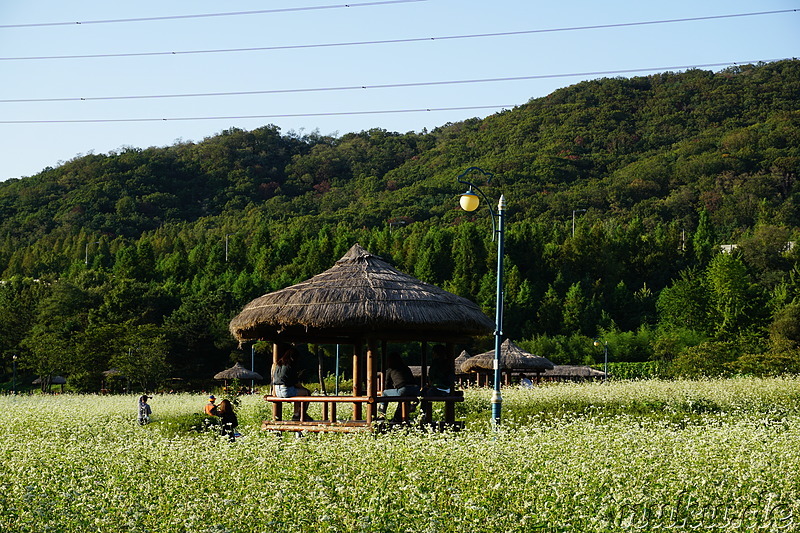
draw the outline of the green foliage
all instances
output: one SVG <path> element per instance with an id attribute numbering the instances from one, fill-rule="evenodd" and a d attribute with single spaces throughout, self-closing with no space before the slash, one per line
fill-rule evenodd
<path id="1" fill-rule="evenodd" d="M 645 362 L 610 362 L 608 365 L 608 378 L 614 380 L 640 380 L 665 379 L 671 377 L 671 371 L 669 363 L 662 361 L 647 361 Z M 602 369 L 601 365 L 596 365 L 595 368 Z"/>
<path id="2" fill-rule="evenodd" d="M 168 346 L 166 335 L 157 327 L 150 324 L 128 327 L 125 336 L 121 341 L 118 350 L 110 359 L 110 364 L 129 380 L 132 386 L 143 392 L 155 390 L 168 375 L 169 366 L 167 362 Z"/>
<path id="3" fill-rule="evenodd" d="M 556 364 L 573 365 L 592 364 L 603 361 L 603 355 L 601 350 L 598 360 L 597 350 L 594 346 L 591 338 L 578 334 L 574 334 L 570 336 L 561 335 L 549 336 L 539 335 L 528 341 L 521 341 L 517 344 L 523 349 L 533 354 L 547 358 Z"/>
<path id="4" fill-rule="evenodd" d="M 672 361 L 671 369 L 675 375 L 683 377 L 713 377 L 726 376 L 733 373 L 733 365 L 743 350 L 741 345 L 731 341 L 708 341 L 701 344 L 687 348 Z"/>
<path id="5" fill-rule="evenodd" d="M 690 347 L 699 345 L 709 340 L 708 336 L 702 332 L 688 328 L 674 327 L 661 329 L 657 331 L 657 336 L 653 342 L 653 358 L 657 361 L 670 361 Z"/>
<path id="6" fill-rule="evenodd" d="M 645 362 L 653 359 L 653 347 L 656 335 L 655 331 L 645 326 L 641 326 L 637 331 L 615 331 L 603 332 L 598 339 L 603 342 L 608 342 L 609 360 L 636 362 Z"/>
<path id="7" fill-rule="evenodd" d="M 529 341 L 560 362 L 591 363 L 598 358 L 585 341 L 608 331 L 610 352 L 616 360 L 674 359 L 710 337 L 723 341 L 745 334 L 756 339 L 752 353 L 766 352 L 766 331 L 795 340 L 793 303 L 800 297 L 800 246 L 791 251 L 785 243 L 799 239 L 800 103 L 800 60 L 787 60 L 714 72 L 695 70 L 624 79 L 604 79 L 576 84 L 507 112 L 443 126 L 430 132 L 401 134 L 377 129 L 340 136 L 283 134 L 273 125 L 247 131 L 232 128 L 199 142 L 83 156 L 32 177 L 0 183 L 0 351 L 5 375 L 13 354 L 30 373 L 70 372 L 88 383 L 128 350 L 104 339 L 125 338 L 122 328 L 161 327 L 172 374 L 189 379 L 208 377 L 234 347 L 226 324 L 253 297 L 304 280 L 330 267 L 355 241 L 389 260 L 401 270 L 477 302 L 489 316 L 494 316 L 496 255 L 488 210 L 467 214 L 455 207 L 461 189 L 454 176 L 476 164 L 497 176 L 484 190 L 493 203 L 502 191 L 508 202 L 506 237 L 505 336 Z M 721 244 L 738 244 L 740 254 L 718 254 Z M 658 336 L 641 333 L 657 328 Z"/>
<path id="8" fill-rule="evenodd" d="M 747 353 L 738 358 L 731 366 L 740 373 L 758 376 L 776 376 L 786 374 L 800 374 L 800 346 L 794 342 L 784 338 L 779 338 L 772 341 L 766 351 L 759 353 Z"/>

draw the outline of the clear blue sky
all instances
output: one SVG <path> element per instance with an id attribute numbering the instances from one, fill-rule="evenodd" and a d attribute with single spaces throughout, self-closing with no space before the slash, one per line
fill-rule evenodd
<path id="1" fill-rule="evenodd" d="M 85 153 L 105 153 L 125 147 L 169 146 L 178 141 L 200 141 L 230 127 L 250 129 L 273 123 L 284 132 L 339 134 L 375 128 L 401 132 L 418 131 L 469 118 L 485 116 L 584 80 L 605 77 L 595 74 L 512 81 L 225 96 L 95 100 L 106 97 L 333 88 L 586 73 L 648 68 L 639 75 L 687 66 L 800 57 L 800 12 L 644 25 L 452 39 L 446 37 L 632 23 L 800 8 L 800 0 L 606 1 L 539 2 L 532 0 L 432 0 L 385 3 L 354 0 L 351 5 L 323 0 L 254 0 L 177 2 L 85 0 L 3 0 L 0 7 L 0 100 L 88 99 L 44 102 L 0 102 L 0 151 L 0 179 L 32 175 Z M 76 123 L 6 123 L 10 121 L 51 121 L 303 115 L 471 107 L 497 106 L 483 109 L 292 117 Z M 278 46 L 274 50 L 95 58 L 21 60 L 12 58 L 177 52 Z M 284 11 L 246 15 L 104 23 L 93 21 L 266 10 Z M 404 40 L 412 41 L 344 46 L 308 46 L 324 44 Z M 84 24 L 42 25 L 35 24 L 80 21 Z"/>

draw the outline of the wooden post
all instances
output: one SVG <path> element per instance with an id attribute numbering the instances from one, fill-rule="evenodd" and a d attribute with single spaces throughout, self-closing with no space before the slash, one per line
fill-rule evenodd
<path id="1" fill-rule="evenodd" d="M 385 388 L 385 374 L 388 343 L 386 340 L 383 340 L 381 344 L 381 358 L 379 372 L 380 372 L 379 376 L 378 389 L 381 393 Z"/>
<path id="2" fill-rule="evenodd" d="M 409 421 L 410 411 L 410 402 L 404 401 L 397 406 L 397 408 L 401 409 L 401 419 L 403 423 L 407 423 Z"/>
<path id="3" fill-rule="evenodd" d="M 362 345 L 360 340 L 354 341 L 353 350 L 353 396 L 358 397 L 362 396 L 361 377 L 360 369 Z M 353 404 L 353 420 L 362 420 L 362 407 L 361 403 L 355 402 Z"/>
<path id="4" fill-rule="evenodd" d="M 421 379 L 420 388 L 424 391 L 428 384 L 427 365 L 427 342 L 423 342 L 421 345 L 422 354 L 421 355 Z"/>
<path id="5" fill-rule="evenodd" d="M 273 396 L 275 392 L 274 388 L 274 384 L 272 384 L 272 370 L 276 367 L 277 363 L 280 353 L 282 346 L 278 343 L 273 343 L 273 359 L 270 377 L 271 387 L 271 393 Z M 282 419 L 282 403 L 272 403 L 272 412 L 273 420 L 278 421 Z"/>
<path id="6" fill-rule="evenodd" d="M 444 402 L 444 421 L 446 425 L 454 426 L 455 420 L 455 402 Z M 448 356 L 449 366 L 453 376 L 455 375 L 455 345 L 452 343 L 446 343 L 446 352 Z M 451 394 L 455 394 L 455 391 L 451 389 Z"/>
<path id="7" fill-rule="evenodd" d="M 376 414 L 377 405 L 375 401 L 377 397 L 377 367 L 378 351 L 374 339 L 370 338 L 368 342 L 366 366 L 366 396 L 372 400 L 367 406 L 366 421 L 368 425 L 372 423 L 373 418 Z"/>

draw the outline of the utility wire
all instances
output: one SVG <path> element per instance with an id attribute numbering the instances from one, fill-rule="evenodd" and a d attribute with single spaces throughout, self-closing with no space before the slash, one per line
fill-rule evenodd
<path id="1" fill-rule="evenodd" d="M 728 66 L 778 61 L 781 59 L 770 59 L 768 60 L 759 60 L 656 67 L 584 72 L 505 77 L 402 83 L 303 88 L 197 93 L 140 95 L 114 96 L 80 97 L 28 98 L 22 99 L 0 99 L 0 103 L 33 103 L 83 101 L 97 101 L 205 97 L 234 96 L 339 91 L 418 87 L 497 82 L 509 82 L 559 78 L 597 76 L 656 71 L 660 72 L 696 68 L 724 67 Z"/>
<path id="2" fill-rule="evenodd" d="M 191 121 L 212 120 L 270 119 L 283 118 L 338 116 L 346 116 L 426 112 L 453 111 L 487 109 L 498 109 L 513 108 L 516 104 L 509 105 L 494 105 L 474 106 L 406 109 L 361 111 L 311 113 L 251 115 L 217 116 L 193 117 L 132 118 L 124 119 L 85 119 L 63 120 L 0 120 L 0 124 L 54 124 L 79 123 L 141 122 Z"/>
<path id="3" fill-rule="evenodd" d="M 779 10 L 721 15 L 623 23 L 543 29 L 445 36 L 346 42 L 291 45 L 284 45 L 261 47 L 177 51 L 143 52 L 46 56 L 0 57 L 0 61 L 53 60 L 158 56 L 242 52 L 289 50 L 387 44 L 396 44 L 442 40 L 451 40 L 526 35 L 546 33 L 602 29 L 652 25 L 743 17 L 789 13 L 797 13 L 800 9 Z"/>
<path id="4" fill-rule="evenodd" d="M 61 22 L 39 23 L 31 23 L 0 25 L 0 29 L 65 26 L 118 23 L 143 22 L 218 17 L 281 13 L 290 12 L 348 8 L 417 2 L 423 2 L 428 0 L 386 0 L 372 2 L 299 7 L 248 11 L 166 16 L 132 18 L 122 19 L 90 20 Z"/>

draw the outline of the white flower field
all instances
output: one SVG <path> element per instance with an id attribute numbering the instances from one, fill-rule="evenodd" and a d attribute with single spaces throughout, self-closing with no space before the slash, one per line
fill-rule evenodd
<path id="1" fill-rule="evenodd" d="M 0 532 L 310 532 L 687 531 L 796 531 L 800 529 L 800 379 L 740 379 L 708 381 L 650 381 L 544 385 L 530 389 L 503 389 L 503 426 L 496 431 L 488 424 L 490 390 L 469 389 L 457 415 L 468 422 L 460 433 L 394 432 L 382 434 L 309 434 L 301 438 L 263 433 L 258 429 L 269 408 L 259 396 L 243 397 L 238 408 L 242 437 L 233 444 L 209 431 L 199 431 L 205 398 L 199 395 L 154 395 L 152 423 L 144 427 L 136 423 L 136 396 L 42 395 L 0 397 Z"/>

